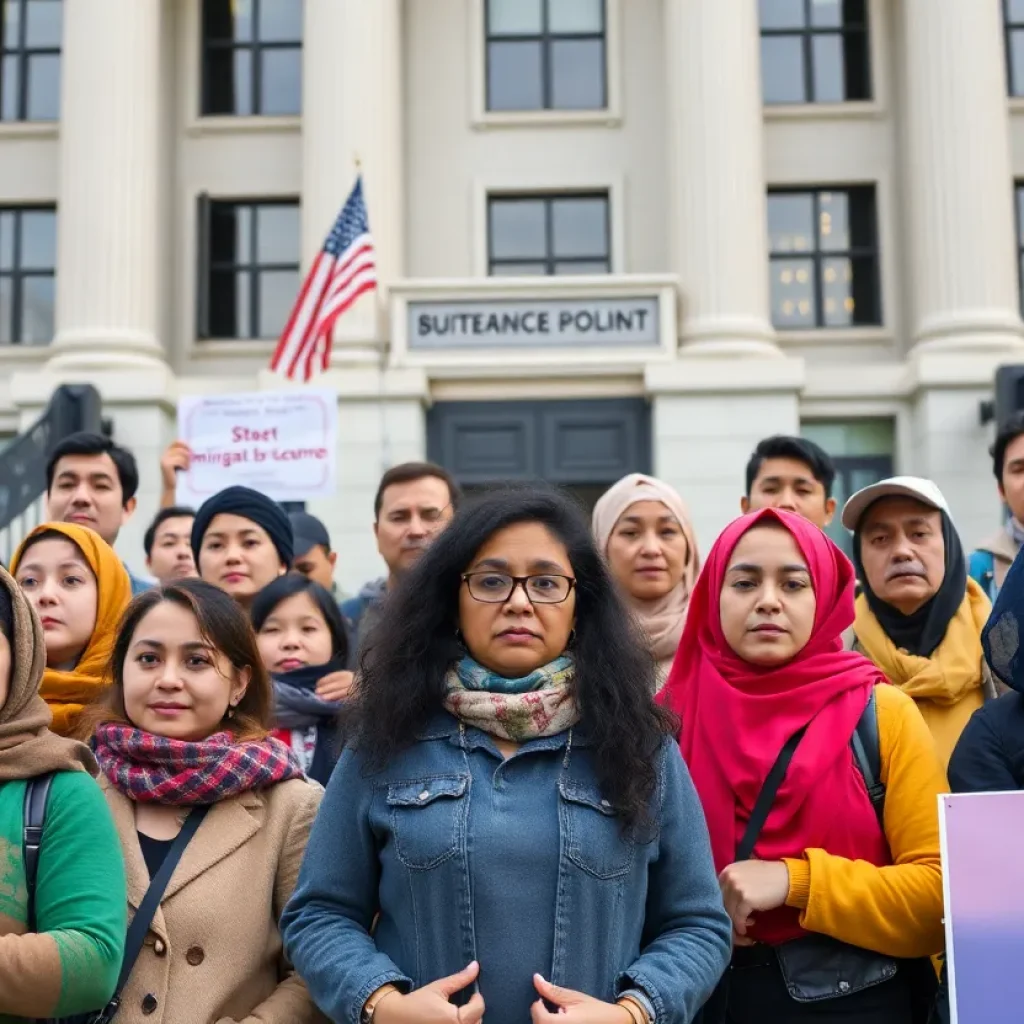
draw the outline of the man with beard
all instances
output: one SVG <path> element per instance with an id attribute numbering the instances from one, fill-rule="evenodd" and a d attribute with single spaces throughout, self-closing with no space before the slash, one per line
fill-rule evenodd
<path id="1" fill-rule="evenodd" d="M 361 641 L 370 633 L 379 615 L 383 599 L 401 576 L 416 563 L 434 537 L 446 527 L 457 508 L 461 493 L 452 476 L 440 466 L 423 462 L 411 462 L 392 467 L 381 478 L 374 504 L 375 519 L 374 528 L 378 549 L 388 568 L 388 576 L 366 583 L 357 596 L 342 603 L 340 607 L 349 629 L 350 668 L 357 668 Z"/>
<path id="2" fill-rule="evenodd" d="M 866 487 L 852 496 L 843 508 L 842 523 L 854 533 L 853 558 L 863 590 L 856 602 L 856 648 L 870 658 L 894 685 L 915 700 L 932 733 L 945 766 L 970 716 L 996 691 L 983 656 L 981 633 L 992 606 L 978 583 L 968 577 L 966 559 L 945 498 L 933 481 L 915 477 L 894 477 Z"/>

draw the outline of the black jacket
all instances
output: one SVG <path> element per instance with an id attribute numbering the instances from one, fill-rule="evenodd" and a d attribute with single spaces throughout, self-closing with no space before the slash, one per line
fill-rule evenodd
<path id="1" fill-rule="evenodd" d="M 970 719 L 959 740 L 949 763 L 948 775 L 953 793 L 1012 791 L 1024 788 L 1024 695 L 1012 690 L 997 699 L 986 702 Z"/>

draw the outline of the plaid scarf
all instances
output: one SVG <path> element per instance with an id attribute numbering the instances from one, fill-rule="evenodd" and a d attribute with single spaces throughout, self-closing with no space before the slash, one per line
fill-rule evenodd
<path id="1" fill-rule="evenodd" d="M 260 741 L 237 742 L 228 731 L 217 732 L 199 743 L 175 740 L 116 723 L 108 723 L 97 727 L 94 741 L 96 758 L 103 773 L 120 792 L 136 802 L 181 806 L 209 805 L 247 791 L 263 789 L 281 781 L 303 777 L 303 771 L 291 751 L 277 739 L 270 738 Z"/>
<path id="2" fill-rule="evenodd" d="M 467 656 L 450 669 L 446 678 L 446 709 L 465 724 L 500 738 L 521 743 L 532 739 L 556 735 L 574 726 L 580 718 L 570 689 L 575 667 L 571 656 L 564 655 L 524 677 L 513 679 L 498 676 Z"/>

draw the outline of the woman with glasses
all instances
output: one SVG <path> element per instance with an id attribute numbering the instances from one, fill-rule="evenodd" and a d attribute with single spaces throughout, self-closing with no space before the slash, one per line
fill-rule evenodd
<path id="1" fill-rule="evenodd" d="M 392 595 L 382 620 L 368 638 L 363 667 L 345 723 L 349 743 L 330 782 L 283 925 L 287 955 L 331 1020 L 415 1024 L 425 1020 L 496 1024 L 654 1024 L 687 1024 L 710 993 L 728 961 L 730 929 L 713 869 L 704 820 L 672 733 L 673 719 L 652 703 L 655 664 L 619 598 L 580 512 L 564 498 L 544 489 L 493 494 L 457 516 Z"/>

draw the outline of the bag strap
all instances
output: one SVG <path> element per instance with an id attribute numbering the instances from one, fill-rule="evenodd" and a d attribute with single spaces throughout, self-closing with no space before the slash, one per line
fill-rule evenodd
<path id="1" fill-rule="evenodd" d="M 114 994 L 102 1012 L 94 1019 L 93 1024 L 109 1024 L 114 1018 L 120 1006 L 121 996 L 144 944 L 145 938 L 171 877 L 187 846 L 210 809 L 209 805 L 192 808 L 168 851 L 163 862 L 149 886 L 128 930 L 122 964 Z"/>
<path id="2" fill-rule="evenodd" d="M 776 760 L 768 774 L 755 802 L 743 836 L 736 852 L 736 862 L 744 861 L 750 858 L 798 745 L 807 730 L 806 725 L 791 736 L 782 748 Z"/>
<path id="3" fill-rule="evenodd" d="M 23 829 L 22 844 L 23 862 L 27 893 L 27 925 L 30 932 L 35 931 L 35 890 L 49 794 L 54 773 L 46 773 L 27 780 L 24 797 L 23 812 Z"/>
<path id="4" fill-rule="evenodd" d="M 884 826 L 884 811 L 886 788 L 881 779 L 881 749 L 876 696 L 873 689 L 870 698 L 851 739 L 851 744 L 858 769 L 863 777 L 869 797 L 880 823 Z"/>

